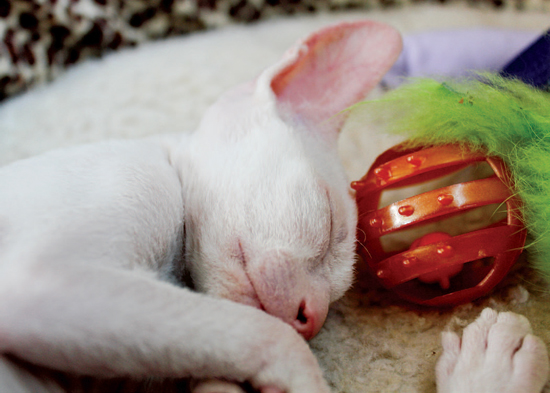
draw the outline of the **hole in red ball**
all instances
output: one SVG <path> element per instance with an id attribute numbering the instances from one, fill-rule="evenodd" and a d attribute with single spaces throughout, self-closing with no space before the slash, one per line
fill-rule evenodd
<path id="1" fill-rule="evenodd" d="M 380 241 L 383 251 L 389 253 L 399 252 L 408 249 L 415 240 L 432 232 L 445 232 L 452 236 L 456 236 L 483 228 L 506 219 L 508 207 L 504 204 L 491 204 L 485 206 L 461 211 L 417 224 L 405 229 L 381 236 Z M 460 165 L 439 173 L 442 177 L 435 178 L 431 172 L 429 180 L 425 182 L 425 175 L 420 175 L 407 179 L 405 187 L 399 182 L 396 187 L 389 188 L 382 191 L 378 208 L 380 209 L 391 204 L 410 197 L 447 186 L 490 177 L 496 174 L 487 162 L 478 162 L 465 167 Z M 453 198 L 443 194 L 438 197 L 438 203 L 447 206 L 453 202 Z M 400 209 L 407 213 L 414 210 L 413 206 L 406 209 Z"/>
<path id="2" fill-rule="evenodd" d="M 437 283 L 426 283 L 416 279 L 400 284 L 392 289 L 405 298 L 420 303 L 430 299 L 477 286 L 489 273 L 494 267 L 494 257 L 488 257 L 477 260 L 468 262 L 464 264 L 462 270 L 456 275 L 450 278 L 448 288 L 443 288 Z"/>
<path id="3" fill-rule="evenodd" d="M 435 220 L 411 226 L 410 228 L 397 231 L 380 237 L 380 241 L 383 251 L 387 253 L 391 253 L 400 252 L 409 249 L 413 242 L 419 238 L 434 232 L 444 232 L 452 236 L 456 236 L 485 228 L 493 224 L 506 220 L 507 214 L 507 206 L 502 204 L 491 204 L 485 206 L 455 213 L 444 218 L 439 217 Z"/>

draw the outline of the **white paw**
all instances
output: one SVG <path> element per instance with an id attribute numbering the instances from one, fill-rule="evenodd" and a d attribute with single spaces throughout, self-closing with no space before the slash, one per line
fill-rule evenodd
<path id="1" fill-rule="evenodd" d="M 444 332 L 442 336 L 443 352 L 436 367 L 436 374 L 438 393 L 540 393 L 548 378 L 549 366 L 547 350 L 542 340 L 532 335 L 531 326 L 525 317 L 509 312 L 498 313 L 490 309 L 485 309 L 478 318 L 464 330 L 462 340 L 453 332 Z"/>

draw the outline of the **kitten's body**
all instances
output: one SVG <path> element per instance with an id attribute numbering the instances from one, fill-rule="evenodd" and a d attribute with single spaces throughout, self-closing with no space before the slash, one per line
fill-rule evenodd
<path id="1" fill-rule="evenodd" d="M 395 60 L 400 50 L 400 36 L 388 26 L 370 22 L 337 25 L 316 33 L 289 50 L 281 61 L 266 70 L 254 81 L 238 87 L 223 95 L 208 111 L 193 136 L 154 138 L 138 141 L 107 142 L 58 151 L 14 163 L 0 169 L 1 232 L 0 269 L 0 351 L 32 363 L 62 371 L 98 376 L 225 378 L 251 382 L 257 389 L 317 393 L 329 391 L 306 343 L 291 328 L 310 339 L 323 325 L 330 302 L 342 296 L 351 283 L 356 219 L 355 205 L 336 152 L 336 141 L 341 119 L 335 116 L 375 85 Z M 196 293 L 177 285 L 188 274 L 197 290 L 212 296 Z"/>
<path id="2" fill-rule="evenodd" d="M 355 22 L 321 30 L 295 46 L 254 81 L 227 92 L 209 110 L 193 136 L 168 136 L 135 141 L 114 141 L 56 151 L 0 168 L 0 352 L 59 371 L 96 376 L 225 378 L 237 382 L 247 381 L 263 392 L 329 392 L 316 361 L 301 336 L 309 339 L 320 330 L 330 303 L 340 297 L 351 284 L 356 218 L 355 204 L 336 153 L 336 139 L 342 120 L 337 115 L 373 87 L 396 59 L 400 49 L 400 37 L 392 28 L 372 22 Z M 182 287 L 182 280 L 189 275 L 198 293 Z M 203 391 L 214 388 L 206 384 Z"/>

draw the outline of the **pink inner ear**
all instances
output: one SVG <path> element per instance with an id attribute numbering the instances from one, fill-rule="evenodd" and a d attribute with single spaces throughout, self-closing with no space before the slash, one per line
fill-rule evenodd
<path id="1" fill-rule="evenodd" d="M 324 29 L 311 35 L 302 44 L 306 50 L 300 51 L 296 61 L 280 71 L 272 80 L 271 86 L 280 103 L 304 120 L 315 123 L 327 119 L 360 100 L 376 85 L 397 59 L 402 47 L 401 35 L 390 26 L 370 21 L 344 23 Z"/>

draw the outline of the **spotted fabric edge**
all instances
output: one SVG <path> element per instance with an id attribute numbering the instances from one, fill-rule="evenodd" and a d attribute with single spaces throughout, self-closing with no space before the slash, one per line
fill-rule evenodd
<path id="1" fill-rule="evenodd" d="M 421 2 L 449 3 L 455 0 L 212 0 L 0 0 L 0 100 L 25 90 L 36 84 L 54 79 L 68 67 L 90 56 L 100 56 L 104 53 L 124 47 L 139 45 L 145 41 L 219 27 L 232 23 L 248 23 L 278 15 L 286 15 L 348 9 L 369 9 L 399 7 Z M 482 6 L 498 8 L 511 5 L 516 8 L 527 8 L 530 3 L 543 0 L 464 0 L 472 6 Z"/>

